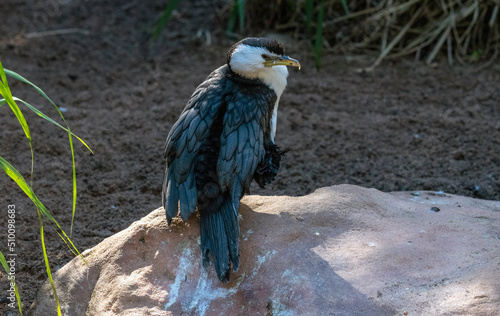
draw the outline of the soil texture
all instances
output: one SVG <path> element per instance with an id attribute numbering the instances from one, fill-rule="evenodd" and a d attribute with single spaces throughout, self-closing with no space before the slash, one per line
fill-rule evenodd
<path id="1" fill-rule="evenodd" d="M 94 154 L 73 138 L 76 160 L 78 196 L 72 239 L 80 251 L 94 246 L 107 237 L 127 227 L 161 205 L 162 180 L 165 167 L 163 156 L 165 138 L 194 90 L 212 70 L 225 63 L 227 49 L 237 40 L 224 37 L 226 1 L 181 1 L 164 31 L 156 41 L 151 40 L 150 32 L 165 7 L 165 1 L 29 1 L 7 0 L 2 2 L 0 17 L 0 59 L 4 67 L 20 74 L 39 86 L 59 105 L 72 131 L 87 142 Z M 281 148 L 289 151 L 275 181 L 264 190 L 253 184 L 252 194 L 269 195 L 305 195 L 320 187 L 346 183 L 388 191 L 430 190 L 500 201 L 500 63 L 480 71 L 477 66 L 448 66 L 444 59 L 432 66 L 409 59 L 387 61 L 370 73 L 358 70 L 374 61 L 374 56 L 324 56 L 322 69 L 316 71 L 309 43 L 284 33 L 278 37 L 284 42 L 288 55 L 301 61 L 302 70 L 291 69 L 287 88 L 280 103 L 276 141 Z M 20 103 L 33 137 L 34 165 L 33 185 L 35 192 L 69 235 L 71 225 L 72 201 L 72 179 L 71 156 L 67 133 L 35 115 Z M 0 178 L 0 250 L 7 255 L 7 205 L 16 205 L 16 279 L 19 284 L 25 310 L 30 306 L 41 283 L 47 279 L 40 240 L 40 231 L 35 207 L 10 178 L 3 174 Z M 0 107 L 0 156 L 11 163 L 29 180 L 31 166 L 30 148 L 27 138 L 7 105 Z M 44 230 L 52 272 L 65 264 L 74 257 L 49 224 Z M 55 119 L 59 116 L 54 108 L 29 86 L 9 77 L 12 93 Z M 0 282 L 0 314 L 18 313 L 7 306 L 9 283 L 2 271 Z"/>

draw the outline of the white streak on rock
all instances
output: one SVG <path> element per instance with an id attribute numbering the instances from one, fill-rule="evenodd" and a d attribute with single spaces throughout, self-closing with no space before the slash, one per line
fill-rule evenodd
<path id="1" fill-rule="evenodd" d="M 226 298 L 236 293 L 239 285 L 238 283 L 233 287 L 228 289 L 220 287 L 218 287 L 218 283 L 215 287 L 211 279 L 208 278 L 208 274 L 206 269 L 202 267 L 201 273 L 195 292 L 193 293 L 192 300 L 189 305 L 189 311 L 184 312 L 188 312 L 196 308 L 196 315 L 205 315 L 212 301 L 222 298 Z"/>
<path id="2" fill-rule="evenodd" d="M 252 273 L 252 277 L 256 275 L 262 264 L 272 255 L 276 254 L 276 250 L 272 250 L 272 253 L 271 251 L 267 251 L 263 256 L 259 255 L 255 256 L 257 257 L 257 262 L 254 268 Z"/>
<path id="3" fill-rule="evenodd" d="M 178 297 L 181 284 L 181 282 L 185 280 L 187 274 L 192 268 L 192 258 L 191 249 L 188 247 L 186 247 L 183 252 L 181 257 L 179 260 L 179 266 L 177 270 L 175 280 L 170 289 L 169 296 L 170 297 L 169 302 L 165 305 L 164 309 L 166 310 L 176 302 Z"/>

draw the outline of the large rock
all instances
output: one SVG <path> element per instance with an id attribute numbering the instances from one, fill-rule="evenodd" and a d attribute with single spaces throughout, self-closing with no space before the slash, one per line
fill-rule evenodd
<path id="1" fill-rule="evenodd" d="M 322 188 L 305 197 L 246 197 L 241 208 L 240 269 L 231 275 L 231 282 L 226 285 L 220 283 L 212 267 L 206 271 L 201 265 L 198 218 L 193 217 L 187 224 L 177 220 L 168 228 L 162 209 L 157 209 L 125 230 L 111 237 L 84 253 L 88 267 L 77 257 L 54 274 L 64 315 L 373 315 L 498 315 L 500 308 L 500 202 L 478 200 L 440 193 L 422 192 L 418 195 L 403 192 L 389 193 L 347 185 Z M 34 315 L 54 315 L 54 302 L 49 285 L 45 284 L 29 312 Z"/>

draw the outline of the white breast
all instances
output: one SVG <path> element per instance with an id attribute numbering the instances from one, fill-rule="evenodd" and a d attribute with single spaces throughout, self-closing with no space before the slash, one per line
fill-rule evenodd
<path id="1" fill-rule="evenodd" d="M 279 103 L 280 98 L 287 84 L 288 71 L 286 66 L 274 66 L 267 71 L 259 78 L 266 83 L 276 93 L 277 99 L 273 109 L 273 112 L 270 120 L 270 124 L 271 130 L 270 134 L 273 144 L 276 133 L 277 119 L 277 115 Z"/>
<path id="2" fill-rule="evenodd" d="M 271 129 L 270 136 L 273 143 L 274 143 L 274 139 L 276 134 L 277 118 L 277 114 L 279 102 L 279 98 L 278 98 L 274 106 L 273 112 L 271 117 L 270 124 Z"/>

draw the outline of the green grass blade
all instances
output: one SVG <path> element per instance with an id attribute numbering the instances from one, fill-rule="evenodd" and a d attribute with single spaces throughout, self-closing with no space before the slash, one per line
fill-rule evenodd
<path id="1" fill-rule="evenodd" d="M 37 86 L 26 79 L 22 76 L 14 72 L 4 68 L 6 74 L 14 78 L 30 85 L 40 94 L 54 106 L 65 124 L 66 124 L 67 128 L 64 128 L 59 124 L 52 120 L 48 120 L 70 133 L 69 126 L 68 126 L 64 117 L 60 111 L 58 106 L 46 95 L 44 91 Z M 37 114 L 43 118 L 48 119 L 48 116 L 44 115 L 40 115 L 41 112 L 25 102 L 21 101 L 31 109 Z M 87 149 L 93 153 L 89 146 L 80 138 L 72 133 L 73 136 L 77 137 L 82 144 L 87 147 Z M 22 100 L 15 98 L 20 101 Z M 1 62 L 0 65 L 1 68 Z"/>
<path id="2" fill-rule="evenodd" d="M 75 254 L 75 257 L 80 255 L 77 254 L 79 253 L 77 253 L 72 249 L 68 243 L 66 243 L 66 244 L 68 248 L 73 254 L 74 256 Z M 63 241 L 64 239 L 63 235 L 61 235 L 55 228 L 54 230 L 59 236 Z M 87 262 L 84 259 L 85 263 Z"/>
<path id="3" fill-rule="evenodd" d="M 7 70 L 6 71 L 9 75 L 21 81 L 29 84 L 33 87 L 52 104 L 53 104 L 56 109 L 60 115 L 62 119 L 66 124 L 67 128 L 65 128 L 61 125 L 56 122 L 40 111 L 32 106 L 28 103 L 20 99 L 16 98 L 18 100 L 23 103 L 38 115 L 52 123 L 68 132 L 71 152 L 72 158 L 72 167 L 73 185 L 72 218 L 70 230 L 70 236 L 72 236 L 72 232 L 76 210 L 77 189 L 76 176 L 76 168 L 74 150 L 72 139 L 72 135 L 76 137 L 80 142 L 86 146 L 89 151 L 93 152 L 87 144 L 79 137 L 73 134 L 70 129 L 58 107 L 55 104 L 41 89 L 17 73 Z M 32 171 L 33 169 L 33 164 L 32 165 Z M 32 154 L 33 157 L 33 151 Z"/>
<path id="4" fill-rule="evenodd" d="M 78 136 L 70 131 L 69 128 L 65 128 L 65 127 L 58 123 L 48 116 L 27 102 L 21 99 L 14 97 L 13 99 L 22 103 L 25 105 L 39 116 L 62 129 L 78 139 L 93 155 L 93 152 L 89 146 Z"/>
<path id="5" fill-rule="evenodd" d="M 55 229 L 54 229 L 56 232 L 65 243 L 69 249 L 75 256 L 79 256 L 83 261 L 86 265 L 88 265 L 87 262 L 83 256 L 78 250 L 70 238 L 66 235 L 64 231 L 61 230 L 60 232 Z M 71 244 L 71 248 L 70 246 Z"/>
<path id="6" fill-rule="evenodd" d="M 318 69 L 320 68 L 323 46 L 323 21 L 324 17 L 325 5 L 324 1 L 321 1 L 320 8 L 318 15 L 316 30 L 315 42 L 314 46 L 315 64 L 316 68 Z"/>
<path id="7" fill-rule="evenodd" d="M 66 126 L 66 128 L 49 117 L 28 103 L 18 98 L 13 97 L 12 101 L 16 100 L 24 104 L 39 116 L 43 118 L 62 129 L 68 132 L 71 152 L 72 156 L 73 191 L 72 218 L 71 230 L 70 235 L 72 235 L 72 230 L 76 208 L 77 187 L 76 184 L 76 169 L 74 152 L 74 148 L 72 140 L 72 136 L 75 136 L 80 142 L 86 146 L 89 151 L 93 153 L 89 146 L 79 137 L 73 133 L 71 131 L 62 114 L 56 104 L 38 87 L 20 75 L 12 71 L 5 69 L 5 73 L 14 78 L 30 85 L 34 88 L 55 107 Z M 21 188 L 35 204 L 49 220 L 56 224 L 58 228 L 62 231 L 68 240 L 62 238 L 69 248 L 68 241 L 69 241 L 79 255 L 79 252 L 69 239 L 60 226 L 50 213 L 34 194 L 31 188 L 17 171 L 17 175 L 11 176 Z M 1 160 L 0 163 L 4 163 L 4 170 L 15 170 L 15 169 L 2 158 L 3 162 Z M 32 153 L 32 159 L 33 157 L 33 151 Z M 5 165 L 6 162 L 9 165 Z M 33 163 L 32 165 L 32 171 L 33 169 Z"/>
<path id="8" fill-rule="evenodd" d="M 93 153 L 87 144 L 77 136 L 71 132 L 70 128 L 58 107 L 41 89 L 20 75 L 12 71 L 3 68 L 3 66 L 0 62 L 0 77 L 2 80 L 0 83 L 0 95 L 4 97 L 0 101 L 0 106 L 8 104 L 18 119 L 29 141 L 32 159 L 31 170 L 31 181 L 29 185 L 21 174 L 9 163 L 0 156 L 0 169 L 4 171 L 23 191 L 32 201 L 35 205 L 37 209 L 37 213 L 40 224 L 40 229 L 43 252 L 47 272 L 57 304 L 58 315 L 61 315 L 60 305 L 55 286 L 53 281 L 44 240 L 44 229 L 43 222 L 44 218 L 48 219 L 50 224 L 55 224 L 57 227 L 52 226 L 74 255 L 79 255 L 87 265 L 87 263 L 71 240 L 66 234 L 59 224 L 34 193 L 32 188 L 32 184 L 34 164 L 34 156 L 31 136 L 29 130 L 27 123 L 16 101 L 22 102 L 31 110 L 41 117 L 63 129 L 68 133 L 69 140 L 72 157 L 73 183 L 73 196 L 71 230 L 70 235 L 72 235 L 76 206 L 77 189 L 76 178 L 76 171 L 74 149 L 72 138 L 74 136 L 81 142 Z M 31 86 L 54 106 L 66 126 L 64 127 L 28 103 L 20 99 L 13 97 L 9 88 L 6 74 Z M 22 313 L 19 294 L 16 287 L 16 294 L 21 315 Z M 2 265 L 6 268 L 8 264 L 0 251 Z"/>
<path id="9" fill-rule="evenodd" d="M 11 164 L 7 162 L 4 158 L 0 157 L 0 169 L 3 169 L 6 174 L 15 181 L 18 185 L 33 202 L 37 208 L 44 216 L 46 218 L 57 226 L 57 231 L 59 232 L 62 239 L 68 246 L 71 245 L 73 252 L 80 256 L 83 260 L 83 257 L 71 240 L 64 231 L 59 224 L 52 215 L 38 198 L 33 191 L 31 187 L 22 176 Z"/>
<path id="10" fill-rule="evenodd" d="M 18 307 L 20 315 L 22 316 L 22 307 L 21 300 L 19 292 L 16 281 L 15 282 L 15 277 L 11 275 L 10 270 L 7 264 L 7 261 L 2 252 L 0 250 L 0 262 L 6 272 L 8 276 L 8 279 L 12 284 L 14 288 L 15 296 L 17 300 Z"/>
<path id="11" fill-rule="evenodd" d="M 5 86 L 6 90 L 6 94 L 12 96 L 10 89 L 8 85 L 8 81 L 7 80 L 5 71 L 1 62 L 0 63 L 0 77 L 2 82 Z"/>
<path id="12" fill-rule="evenodd" d="M 306 30 L 307 34 L 311 34 L 308 32 L 310 32 L 312 24 L 313 18 L 314 4 L 314 0 L 306 0 L 306 6 L 305 4 L 306 14 Z"/>
<path id="13" fill-rule="evenodd" d="M 4 99 L 6 103 L 8 103 L 14 114 L 20 123 L 26 136 L 30 142 L 32 141 L 28 125 L 21 111 L 14 100 L 10 90 L 6 76 L 6 73 L 8 73 L 8 70 L 4 69 L 0 61 L 0 76 L 2 80 L 0 83 L 0 94 Z"/>
<path id="14" fill-rule="evenodd" d="M 346 0 L 341 0 L 342 5 L 344 10 L 347 16 L 349 13 L 350 15 L 350 11 L 348 7 L 347 2 Z"/>
<path id="15" fill-rule="evenodd" d="M 76 175 L 76 168 L 74 150 L 72 139 L 71 135 L 73 134 L 69 132 L 69 140 L 72 157 L 72 166 L 73 186 L 73 195 L 72 212 L 72 216 L 70 230 L 70 237 L 72 237 L 72 233 L 73 229 L 74 219 L 76 211 L 77 188 Z"/>
<path id="16" fill-rule="evenodd" d="M 153 31 L 153 38 L 156 39 L 160 34 L 169 20 L 173 11 L 177 6 L 180 1 L 181 0 L 170 0 L 164 12 L 158 21 Z"/>
<path id="17" fill-rule="evenodd" d="M 234 28 L 238 14 L 238 9 L 237 11 L 238 5 L 238 0 L 234 0 L 233 3 L 232 10 L 231 8 L 231 13 L 229 17 L 227 26 L 226 33 L 231 34 L 234 32 Z"/>
<path id="18" fill-rule="evenodd" d="M 56 303 L 58 316 L 62 315 L 61 311 L 60 304 L 55 285 L 53 280 L 49 263 L 45 244 L 44 239 L 44 229 L 43 222 L 41 217 L 40 212 L 38 212 L 38 216 L 40 225 L 40 233 L 43 252 L 44 260 L 45 262 L 46 270 L 52 289 Z"/>
<path id="19" fill-rule="evenodd" d="M 46 95 L 44 91 L 34 84 L 22 76 L 15 72 L 11 71 L 7 69 L 4 69 L 6 74 L 20 81 L 21 81 L 30 85 L 40 94 L 47 100 L 52 104 L 57 107 L 53 101 Z"/>
<path id="20" fill-rule="evenodd" d="M 22 128 L 25 134 L 29 141 L 30 142 L 32 141 L 30 131 L 26 120 L 20 109 L 14 100 L 13 97 L 8 95 L 8 89 L 5 89 L 6 86 L 5 86 L 0 83 L 0 95 L 2 95 L 5 99 L 8 104 L 21 125 Z"/>
<path id="21" fill-rule="evenodd" d="M 36 207 L 40 209 L 47 218 L 55 223 L 59 227 L 59 225 L 50 213 L 45 207 L 34 193 L 30 186 L 23 177 L 11 164 L 7 162 L 4 158 L 0 157 L 0 169 L 4 170 L 7 175 L 16 182 L 16 183 L 23 191 L 33 202 L 36 206 Z"/>
<path id="22" fill-rule="evenodd" d="M 237 0 L 238 11 L 239 23 L 240 30 L 241 32 L 244 30 L 245 22 L 245 0 Z"/>
<path id="23" fill-rule="evenodd" d="M 34 84 L 22 76 L 12 71 L 5 69 L 6 73 L 16 79 L 26 83 L 30 85 L 53 105 L 56 109 L 66 126 L 66 128 L 59 124 L 37 109 L 26 102 L 20 99 L 16 98 L 15 99 L 23 103 L 38 115 L 43 118 L 68 132 L 69 141 L 70 145 L 72 160 L 73 191 L 72 212 L 72 217 L 70 231 L 70 236 L 72 236 L 72 232 L 76 210 L 77 189 L 76 176 L 76 166 L 75 161 L 74 148 L 72 140 L 72 136 L 75 136 L 80 142 L 86 146 L 89 151 L 93 153 L 89 146 L 80 138 L 72 133 L 64 117 L 55 103 L 46 95 L 44 91 Z M 33 159 L 32 160 L 32 173 L 33 171 Z M 15 105 L 14 99 L 11 97 L 14 103 Z M 31 156 L 33 157 L 33 151 Z M 17 107 L 17 103 L 15 106 Z M 31 149 L 31 142 L 30 147 Z"/>

